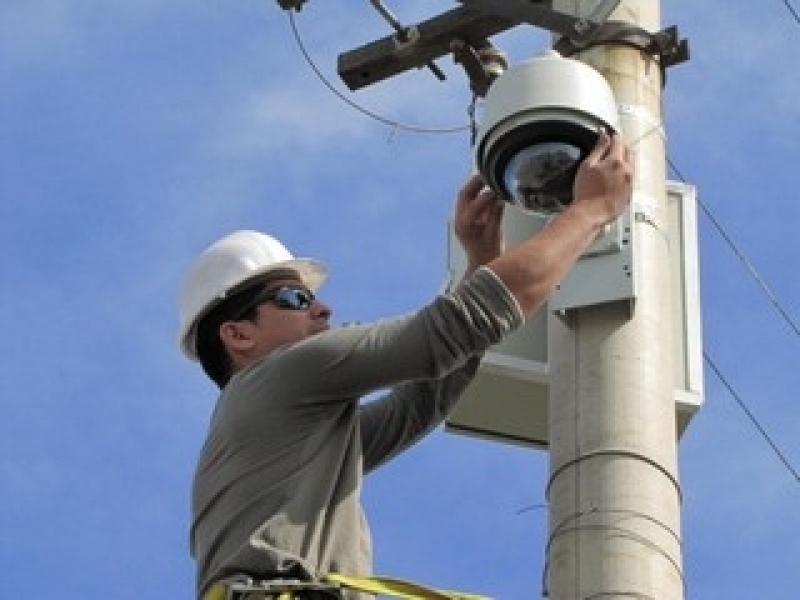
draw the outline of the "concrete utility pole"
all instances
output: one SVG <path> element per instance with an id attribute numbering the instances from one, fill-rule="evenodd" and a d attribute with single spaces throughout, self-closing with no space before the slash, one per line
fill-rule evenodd
<path id="1" fill-rule="evenodd" d="M 657 59 L 628 45 L 599 45 L 574 56 L 598 69 L 609 80 L 620 108 L 623 132 L 635 155 L 635 193 L 632 207 L 638 287 L 635 300 L 589 306 L 551 315 L 548 327 L 550 367 L 550 475 L 547 490 L 550 520 L 547 553 L 546 594 L 551 600 L 628 599 L 679 600 L 684 597 L 680 536 L 680 491 L 678 482 L 671 301 L 665 182 L 665 150 L 661 127 L 661 71 Z M 610 18 L 654 32 L 660 28 L 659 0 L 622 0 Z M 597 5 L 596 0 L 553 0 L 553 10 L 584 17 Z"/>

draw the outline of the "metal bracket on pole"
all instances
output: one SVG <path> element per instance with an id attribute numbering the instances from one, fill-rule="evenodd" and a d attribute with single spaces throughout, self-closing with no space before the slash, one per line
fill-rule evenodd
<path id="1" fill-rule="evenodd" d="M 556 11 L 530 0 L 505 0 L 501 3 L 494 0 L 459 0 L 462 4 L 476 8 L 488 14 L 494 14 L 547 29 L 561 37 L 553 48 L 564 56 L 568 56 L 586 48 L 607 43 L 620 43 L 634 46 L 661 59 L 662 67 L 668 67 L 689 60 L 688 41 L 678 39 L 677 28 L 671 27 L 656 33 L 650 33 L 640 28 L 623 22 L 607 21 L 609 16 L 617 6 L 620 0 L 602 0 L 587 18 L 579 18 Z"/>
<path id="2" fill-rule="evenodd" d="M 622 22 L 610 21 L 601 24 L 593 33 L 590 39 L 586 42 L 578 42 L 565 36 L 559 39 L 554 45 L 554 49 L 564 56 L 569 56 L 586 49 L 595 46 L 615 43 L 634 47 L 646 53 L 659 58 L 662 74 L 662 81 L 666 80 L 666 68 L 676 65 L 689 60 L 688 40 L 679 38 L 677 27 L 673 26 L 656 33 L 651 33 L 641 28 Z"/>

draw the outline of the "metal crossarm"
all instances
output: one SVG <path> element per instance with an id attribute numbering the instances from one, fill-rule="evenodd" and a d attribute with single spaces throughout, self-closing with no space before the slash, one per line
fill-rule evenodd
<path id="1" fill-rule="evenodd" d="M 418 35 L 414 43 L 402 52 L 398 52 L 395 36 L 388 36 L 355 49 L 339 55 L 337 69 L 340 76 L 349 89 L 354 91 L 414 68 L 424 67 L 428 63 L 452 52 L 452 43 L 457 40 L 473 46 L 482 46 L 487 38 L 512 28 L 518 23 L 501 16 L 486 14 L 473 8 L 459 7 L 417 24 L 416 29 Z"/>

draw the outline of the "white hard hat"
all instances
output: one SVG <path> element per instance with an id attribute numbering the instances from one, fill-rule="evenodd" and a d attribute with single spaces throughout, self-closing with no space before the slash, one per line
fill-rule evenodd
<path id="1" fill-rule="evenodd" d="M 281 242 L 270 236 L 259 232 L 242 230 L 230 234 L 211 245 L 201 254 L 191 269 L 182 288 L 179 301 L 180 317 L 179 343 L 184 354 L 192 360 L 197 360 L 196 335 L 196 326 L 199 320 L 215 306 L 225 299 L 230 291 L 239 288 L 247 281 L 277 270 L 290 270 L 296 273 L 305 286 L 314 291 L 322 284 L 328 274 L 324 263 L 308 258 L 295 258 Z"/>

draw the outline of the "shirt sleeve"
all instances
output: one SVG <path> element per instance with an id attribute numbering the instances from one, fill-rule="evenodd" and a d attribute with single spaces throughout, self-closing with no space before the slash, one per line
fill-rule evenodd
<path id="1" fill-rule="evenodd" d="M 416 313 L 367 325 L 348 326 L 330 330 L 277 350 L 239 375 L 241 379 L 252 379 L 255 386 L 260 381 L 277 388 L 295 401 L 322 403 L 361 396 L 405 382 L 441 378 L 464 365 L 471 357 L 482 354 L 489 346 L 499 341 L 523 322 L 523 315 L 514 297 L 491 270 L 483 267 L 455 290 L 439 296 Z"/>
<path id="2" fill-rule="evenodd" d="M 380 398 L 363 404 L 360 410 L 360 423 L 365 473 L 370 471 L 391 459 L 415 443 L 442 423 L 471 381 L 479 365 L 481 356 L 474 356 L 463 366 L 440 379 L 411 382 L 397 385 L 387 394 Z"/>
<path id="3" fill-rule="evenodd" d="M 360 421 L 365 471 L 369 471 L 390 459 L 423 437 L 442 422 L 449 413 L 473 378 L 486 347 L 481 343 L 481 349 L 469 353 L 465 362 L 444 377 L 404 383 L 396 386 L 387 395 L 362 405 L 360 413 Z M 489 314 L 483 315 L 473 307 L 465 312 L 473 319 L 492 319 L 490 315 L 502 317 L 504 310 L 507 321 L 492 334 L 487 335 L 487 340 L 498 341 L 510 330 L 506 326 L 513 328 L 522 323 L 522 312 L 514 298 L 492 271 L 487 268 L 475 275 L 489 287 L 497 285 L 503 311 L 484 300 L 476 302 Z M 484 290 L 470 281 L 465 284 L 463 291 L 454 290 L 454 301 L 470 303 L 475 295 L 483 297 Z"/>

